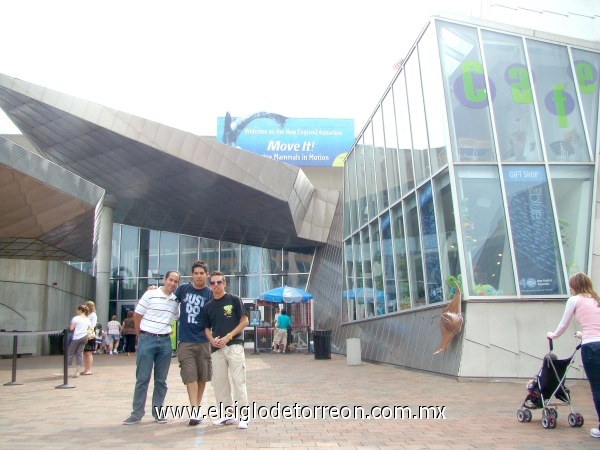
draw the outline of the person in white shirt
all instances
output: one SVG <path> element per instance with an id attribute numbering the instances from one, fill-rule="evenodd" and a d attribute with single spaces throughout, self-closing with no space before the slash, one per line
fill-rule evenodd
<path id="1" fill-rule="evenodd" d="M 79 374 L 82 375 L 92 375 L 93 356 L 93 352 L 95 344 L 95 339 L 88 339 L 84 348 L 84 371 Z M 87 301 L 85 304 L 88 310 L 88 317 L 92 327 L 95 331 L 97 322 L 97 316 L 95 308 L 95 305 L 93 301 Z"/>
<path id="2" fill-rule="evenodd" d="M 109 354 L 118 354 L 118 349 L 120 338 L 121 328 L 122 330 L 121 324 L 116 320 L 118 316 L 114 315 L 110 318 L 112 319 L 107 324 L 107 332 L 110 343 Z"/>
<path id="3" fill-rule="evenodd" d="M 84 347 L 87 342 L 87 330 L 91 327 L 91 323 L 87 315 L 88 311 L 86 305 L 79 305 L 77 308 L 77 315 L 72 318 L 70 324 L 69 330 L 74 332 L 68 347 L 68 365 L 71 366 L 73 357 L 75 354 L 77 367 L 73 377 L 78 377 L 82 371 L 83 363 L 83 351 Z"/>
<path id="4" fill-rule="evenodd" d="M 157 423 L 163 424 L 168 421 L 161 413 L 167 391 L 167 385 L 166 381 L 171 361 L 171 322 L 179 318 L 179 304 L 174 292 L 178 285 L 180 277 L 177 271 L 168 271 L 164 278 L 164 286 L 154 290 L 147 290 L 139 301 L 135 309 L 134 317 L 136 332 L 138 336 L 138 346 L 136 356 L 136 381 L 133 399 L 133 410 L 129 418 L 124 421 L 123 425 L 132 425 L 140 423 L 145 413 L 145 406 L 150 379 L 154 371 L 154 388 L 152 400 L 152 415 Z"/>

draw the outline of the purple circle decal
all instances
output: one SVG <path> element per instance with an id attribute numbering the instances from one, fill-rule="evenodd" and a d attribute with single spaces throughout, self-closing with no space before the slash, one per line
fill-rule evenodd
<path id="1" fill-rule="evenodd" d="M 526 64 L 516 63 L 515 64 L 509 65 L 506 69 L 504 73 L 504 78 L 506 82 L 509 86 L 513 84 L 514 82 L 518 81 L 522 81 L 522 80 L 515 78 L 511 78 L 510 73 L 511 69 L 515 68 L 524 70 L 524 73 L 528 75 L 527 68 Z M 535 82 L 535 73 L 534 75 L 532 71 L 532 76 Z"/>
<path id="2" fill-rule="evenodd" d="M 489 105 L 489 101 L 488 97 L 485 93 L 486 88 L 485 79 L 483 74 L 474 73 L 469 77 L 472 82 L 472 87 L 468 87 L 471 91 L 469 96 L 467 94 L 465 90 L 468 83 L 465 82 L 465 78 L 462 74 L 456 78 L 453 87 L 455 96 L 462 105 L 472 109 L 479 109 L 487 107 Z M 488 78 L 492 101 L 495 97 L 496 89 L 492 80 Z M 475 97 L 477 95 L 481 96 L 481 99 L 473 100 L 467 97 Z"/>
<path id="3" fill-rule="evenodd" d="M 568 115 L 572 113 L 575 106 L 575 102 L 572 96 L 566 91 L 562 90 L 561 93 L 563 97 L 555 99 L 556 91 L 551 91 L 546 94 L 544 101 L 546 107 L 549 112 L 557 117 L 558 114 L 556 106 L 556 101 L 564 103 L 565 114 Z"/>

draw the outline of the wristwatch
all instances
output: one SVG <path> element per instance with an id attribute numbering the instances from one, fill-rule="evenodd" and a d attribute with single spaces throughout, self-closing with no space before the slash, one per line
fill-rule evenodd
<path id="1" fill-rule="evenodd" d="M 227 333 L 227 335 L 226 335 L 231 342 L 233 339 L 233 335 L 232 337 L 231 333 Z"/>

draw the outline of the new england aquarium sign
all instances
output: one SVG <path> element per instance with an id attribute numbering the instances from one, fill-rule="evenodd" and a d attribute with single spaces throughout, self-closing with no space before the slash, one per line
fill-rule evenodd
<path id="1" fill-rule="evenodd" d="M 225 117 L 219 117 L 217 124 L 217 141 L 275 160 L 299 166 L 329 166 L 342 167 L 344 158 L 354 143 L 354 119 L 290 118 L 279 114 L 264 112 L 257 112 L 246 116 L 232 117 L 228 112 Z"/>

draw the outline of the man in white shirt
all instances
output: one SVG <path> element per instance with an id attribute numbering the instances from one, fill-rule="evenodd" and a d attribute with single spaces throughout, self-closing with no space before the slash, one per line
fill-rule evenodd
<path id="1" fill-rule="evenodd" d="M 168 271 L 164 278 L 164 285 L 158 289 L 146 291 L 136 306 L 134 316 L 135 327 L 138 338 L 138 344 L 136 366 L 136 382 L 133 399 L 133 410 L 129 418 L 124 421 L 123 425 L 131 425 L 140 423 L 142 418 L 145 414 L 145 406 L 150 378 L 154 370 L 154 388 L 152 402 L 152 414 L 156 422 L 162 424 L 167 422 L 166 417 L 158 412 L 163 406 L 167 390 L 166 381 L 171 361 L 171 322 L 179 318 L 179 305 L 173 292 L 177 288 L 180 276 L 177 271 Z"/>

